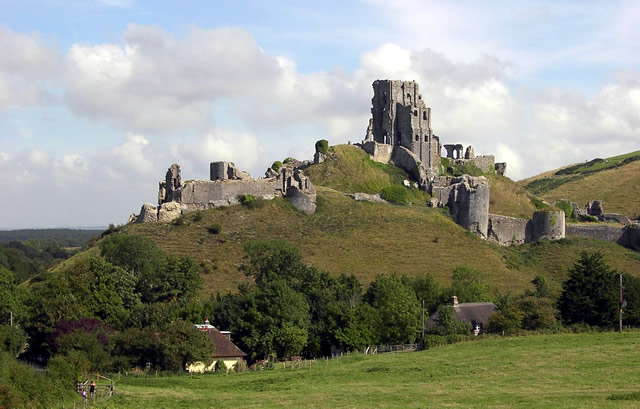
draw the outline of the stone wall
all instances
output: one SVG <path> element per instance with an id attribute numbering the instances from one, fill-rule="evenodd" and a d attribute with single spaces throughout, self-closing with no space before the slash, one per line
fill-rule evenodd
<path id="1" fill-rule="evenodd" d="M 282 186 L 279 180 L 275 178 L 267 179 L 237 180 L 214 180 L 214 181 L 202 180 L 194 181 L 183 184 L 181 207 L 186 211 L 203 210 L 208 208 L 235 205 L 239 203 L 238 198 L 239 195 L 249 194 L 261 199 L 269 200 L 282 195 Z"/>
<path id="2" fill-rule="evenodd" d="M 455 222 L 473 233 L 478 235 L 483 238 L 487 238 L 488 228 L 489 186 L 486 178 L 482 177 L 473 177 L 466 175 L 452 179 L 451 184 L 448 188 L 441 189 L 439 196 L 442 203 L 446 203 L 449 208 L 451 215 Z M 444 195 L 447 191 L 448 197 L 446 201 Z"/>
<path id="3" fill-rule="evenodd" d="M 314 213 L 316 208 L 316 190 L 312 183 L 303 173 L 301 169 L 295 168 L 290 164 L 285 165 L 278 171 L 269 168 L 266 173 L 268 177 L 261 179 L 253 179 L 245 172 L 238 171 L 232 162 L 211 162 L 210 167 L 210 180 L 200 180 L 181 183 L 180 167 L 174 163 L 168 170 L 164 181 L 160 182 L 158 196 L 159 208 L 148 203 L 143 206 L 138 216 L 130 217 L 130 220 L 138 223 L 151 222 L 169 222 L 188 212 L 208 209 L 214 207 L 228 206 L 238 204 L 240 196 L 251 195 L 259 199 L 270 200 L 276 197 L 287 197 L 296 208 L 305 213 Z"/>
<path id="4" fill-rule="evenodd" d="M 613 242 L 636 251 L 640 251 L 640 226 L 637 224 L 631 224 L 626 226 L 622 226 L 613 224 L 569 224 L 566 228 L 566 232 L 567 236 L 575 236 Z"/>
<path id="5" fill-rule="evenodd" d="M 403 147 L 411 151 L 417 156 L 427 172 L 437 173 L 439 167 L 440 147 L 439 139 L 433 133 L 431 126 L 431 109 L 426 106 L 419 91 L 419 85 L 414 81 L 384 80 L 377 80 L 372 83 L 373 91 L 372 106 L 371 111 L 372 117 L 366 132 L 364 143 L 371 141 L 396 147 Z"/>
<path id="6" fill-rule="evenodd" d="M 533 235 L 533 224 L 531 220 L 506 216 L 491 214 L 489 214 L 488 235 L 488 239 L 499 244 L 508 246 L 516 244 L 522 244 L 528 242 L 530 242 Z"/>
<path id="7" fill-rule="evenodd" d="M 369 142 L 364 142 L 361 146 L 362 149 L 370 155 L 372 160 L 382 163 L 389 163 L 391 159 L 393 151 L 393 146 L 388 144 L 384 144 L 378 143 L 374 141 L 367 141 Z"/>
<path id="8" fill-rule="evenodd" d="M 541 210 L 534 212 L 532 219 L 533 226 L 532 229 L 532 241 L 536 241 L 544 239 L 549 240 L 557 240 L 565 237 L 565 213 L 560 210 Z"/>

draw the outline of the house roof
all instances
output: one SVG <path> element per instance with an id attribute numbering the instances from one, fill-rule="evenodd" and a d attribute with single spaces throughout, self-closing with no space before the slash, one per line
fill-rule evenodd
<path id="1" fill-rule="evenodd" d="M 242 358 L 248 355 L 241 350 L 226 337 L 231 334 L 225 331 L 225 335 L 212 326 L 207 326 L 199 329 L 208 333 L 215 347 L 213 358 Z"/>
<path id="2" fill-rule="evenodd" d="M 497 307 L 491 302 L 476 302 L 474 303 L 459 303 L 453 307 L 457 319 L 461 321 L 478 324 L 482 324 L 483 327 L 488 325 L 490 315 L 494 312 Z M 425 325 L 427 330 L 431 329 L 435 324 L 437 317 L 437 313 L 433 313 Z"/>
<path id="3" fill-rule="evenodd" d="M 489 317 L 497 307 L 491 302 L 477 302 L 475 303 L 461 303 L 454 307 L 457 319 L 461 321 L 468 322 L 482 323 L 483 326 L 488 325 Z"/>

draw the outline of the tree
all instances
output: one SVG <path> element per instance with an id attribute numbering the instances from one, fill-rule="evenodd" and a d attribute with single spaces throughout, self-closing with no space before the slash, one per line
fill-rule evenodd
<path id="1" fill-rule="evenodd" d="M 590 253 L 582 252 L 580 258 L 569 271 L 569 278 L 563 284 L 563 289 L 558 304 L 561 316 L 564 322 L 568 324 L 583 323 L 590 325 L 612 327 L 616 321 L 618 304 L 617 283 L 615 272 L 604 263 L 602 254 L 596 252 Z"/>
<path id="2" fill-rule="evenodd" d="M 421 308 L 414 291 L 412 287 L 404 283 L 398 276 L 394 275 L 388 277 L 379 275 L 370 285 L 365 295 L 365 299 L 372 307 L 376 309 L 380 317 L 378 331 L 381 343 L 397 344 L 414 342 L 417 336 L 421 331 L 421 322 L 420 318 Z"/>
<path id="3" fill-rule="evenodd" d="M 252 240 L 247 242 L 244 247 L 248 263 L 242 265 L 241 268 L 245 273 L 246 277 L 253 277 L 257 285 L 268 283 L 278 279 L 284 279 L 290 284 L 294 286 L 306 268 L 302 260 L 302 257 L 298 249 L 285 240 L 279 239 L 272 240 Z"/>
<path id="4" fill-rule="evenodd" d="M 469 335 L 471 331 L 471 327 L 469 323 L 463 322 L 457 319 L 453 306 L 449 305 L 442 305 L 437 308 L 436 314 L 437 316 L 434 325 L 430 331 L 431 334 L 446 336 L 459 334 L 464 335 Z"/>
<path id="5" fill-rule="evenodd" d="M 188 365 L 197 362 L 203 362 L 207 366 L 211 364 L 213 360 L 214 347 L 207 333 L 199 330 L 193 325 L 181 320 L 169 324 L 162 333 L 160 342 L 163 348 L 162 365 L 164 369 L 175 371 L 185 370 Z"/>
<path id="6" fill-rule="evenodd" d="M 452 285 L 449 291 L 449 295 L 458 297 L 459 302 L 463 303 L 484 301 L 488 300 L 488 286 L 482 282 L 482 274 L 467 266 L 463 266 L 454 268 L 452 276 Z"/>
<path id="7" fill-rule="evenodd" d="M 134 235 L 112 234 L 102 240 L 100 247 L 101 249 L 101 254 L 107 261 L 135 274 L 138 277 L 145 273 L 158 269 L 163 259 L 164 253 L 156 244 L 152 239 L 142 235 Z"/>

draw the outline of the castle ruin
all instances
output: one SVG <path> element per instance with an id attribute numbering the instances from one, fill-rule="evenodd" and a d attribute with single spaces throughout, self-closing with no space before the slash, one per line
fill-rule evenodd
<path id="1" fill-rule="evenodd" d="M 277 170 L 269 168 L 266 173 L 264 178 L 253 178 L 246 172 L 239 171 L 232 162 L 223 162 L 219 161 L 210 163 L 210 180 L 199 180 L 182 182 L 180 166 L 176 164 L 171 165 L 167 171 L 164 180 L 159 183 L 158 202 L 157 207 L 150 203 L 145 203 L 142 207 L 139 215 L 132 214 L 129 219 L 129 223 L 162 222 L 172 221 L 185 213 L 217 207 L 231 206 L 240 203 L 240 198 L 247 194 L 259 199 L 270 200 L 276 197 L 285 197 L 300 211 L 308 214 L 315 212 L 316 192 L 315 187 L 299 167 L 285 165 Z"/>

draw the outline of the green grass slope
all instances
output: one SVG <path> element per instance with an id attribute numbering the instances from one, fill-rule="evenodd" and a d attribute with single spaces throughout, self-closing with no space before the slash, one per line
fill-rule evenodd
<path id="1" fill-rule="evenodd" d="M 244 261 L 243 245 L 249 239 L 284 238 L 300 248 L 305 262 L 335 274 L 354 274 L 365 283 L 373 280 L 376 275 L 397 273 L 415 277 L 430 273 L 441 283 L 449 283 L 453 268 L 468 265 L 484 273 L 487 283 L 503 291 L 519 291 L 531 287 L 529 283 L 538 273 L 546 276 L 559 288 L 560 282 L 566 278 L 567 270 L 576 260 L 581 250 L 600 250 L 612 267 L 634 274 L 640 272 L 640 254 L 614 244 L 583 239 L 572 239 L 554 243 L 528 244 L 511 248 L 505 248 L 480 239 L 456 224 L 447 216 L 445 211 L 421 206 L 401 206 L 354 201 L 343 194 L 327 188 L 318 187 L 318 209 L 314 215 L 305 215 L 297 211 L 284 199 L 263 202 L 262 206 L 252 209 L 240 205 L 185 215 L 183 225 L 167 224 L 140 224 L 125 226 L 124 234 L 143 234 L 152 238 L 166 251 L 173 254 L 187 254 L 202 263 L 205 293 L 232 290 L 245 279 L 238 268 Z M 219 233 L 212 234 L 212 226 L 220 229 Z"/>
<path id="2" fill-rule="evenodd" d="M 548 201 L 567 199 L 577 203 L 581 207 L 591 200 L 602 200 L 606 212 L 620 213 L 635 217 L 640 216 L 640 151 L 634 152 L 605 159 L 594 160 L 581 164 L 574 165 L 541 174 L 517 183 L 531 193 L 542 197 Z"/>
<path id="3" fill-rule="evenodd" d="M 318 188 L 318 211 L 310 216 L 296 211 L 285 198 L 265 201 L 253 209 L 240 205 L 187 214 L 180 219 L 181 223 L 156 223 L 128 225 L 122 228 L 124 234 L 143 234 L 155 240 L 161 248 L 172 254 L 191 256 L 199 262 L 205 283 L 204 295 L 236 290 L 238 284 L 247 280 L 239 269 L 244 260 L 243 246 L 250 239 L 284 238 L 299 248 L 306 262 L 334 274 L 353 274 L 366 284 L 380 274 L 399 274 L 414 277 L 430 274 L 444 285 L 449 283 L 453 269 L 466 264 L 485 274 L 485 282 L 503 292 L 518 292 L 531 287 L 530 281 L 539 273 L 549 278 L 551 287 L 557 291 L 567 275 L 567 271 L 583 250 L 602 252 L 611 268 L 640 275 L 640 254 L 612 243 L 574 238 L 553 242 L 533 243 L 507 248 L 482 240 L 455 224 L 444 209 L 431 209 L 424 206 L 429 195 L 411 188 L 410 200 L 416 205 L 404 206 L 353 201 L 342 192 L 373 191 L 402 182 L 407 176 L 396 167 L 372 162 L 360 148 L 344 145 L 333 148 L 334 159 L 308 168 L 306 172 Z M 535 208 L 532 201 L 536 199 L 509 179 L 498 175 L 487 175 L 491 188 L 490 212 L 528 218 Z M 100 254 L 95 247 L 61 264 L 58 268 L 66 268 L 82 258 Z"/>
<path id="4" fill-rule="evenodd" d="M 97 409 L 126 408 L 247 408 L 460 408 L 635 408 L 640 406 L 640 387 L 637 382 L 640 363 L 640 332 L 628 333 L 570 334 L 490 339 L 440 347 L 420 352 L 377 355 L 357 355 L 329 361 L 318 361 L 309 368 L 308 363 L 299 369 L 283 369 L 279 363 L 273 371 L 234 373 L 227 376 L 207 375 L 163 377 L 122 377 L 116 384 L 116 393 L 112 400 L 93 406 Z"/>
<path id="5" fill-rule="evenodd" d="M 403 180 L 408 179 L 406 172 L 392 165 L 379 163 L 370 159 L 367 153 L 358 147 L 349 145 L 339 145 L 331 148 L 330 159 L 320 164 L 313 165 L 305 169 L 305 173 L 315 185 L 328 187 L 338 191 L 350 193 L 360 192 L 369 193 L 378 193 L 382 188 L 395 184 L 402 184 Z"/>

